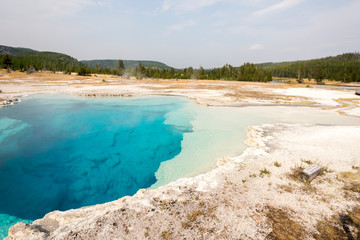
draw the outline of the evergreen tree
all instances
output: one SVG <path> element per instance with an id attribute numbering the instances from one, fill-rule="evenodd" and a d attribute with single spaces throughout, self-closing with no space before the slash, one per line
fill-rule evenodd
<path id="1" fill-rule="evenodd" d="M 197 78 L 202 79 L 207 79 L 206 73 L 203 67 L 201 66 L 200 65 L 199 73 L 199 77 Z"/>
<path id="2" fill-rule="evenodd" d="M 118 60 L 118 75 L 121 76 L 125 73 L 124 72 L 125 69 L 123 60 Z"/>
<path id="3" fill-rule="evenodd" d="M 266 77 L 265 81 L 268 82 L 272 81 L 273 79 L 272 80 L 272 75 L 271 71 L 269 71 L 266 76 Z"/>
<path id="4" fill-rule="evenodd" d="M 316 83 L 320 85 L 321 84 L 323 84 L 324 74 L 324 73 L 321 66 L 319 65 L 315 65 L 317 66 L 314 66 L 312 73 L 313 78 L 315 79 Z"/>
<path id="5" fill-rule="evenodd" d="M 78 71 L 78 75 L 81 76 L 88 76 L 90 73 L 89 68 L 88 70 L 87 66 L 81 66 Z"/>
<path id="6" fill-rule="evenodd" d="M 194 69 L 191 67 L 187 68 L 184 69 L 183 77 L 184 79 L 188 79 L 193 78 Z"/>
<path id="7" fill-rule="evenodd" d="M 4 54 L 1 59 L 1 66 L 4 68 L 10 68 L 13 64 L 12 65 L 12 60 L 10 56 L 8 54 Z"/>

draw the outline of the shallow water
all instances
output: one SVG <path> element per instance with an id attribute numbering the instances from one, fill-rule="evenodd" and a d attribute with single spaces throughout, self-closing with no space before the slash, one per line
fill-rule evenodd
<path id="1" fill-rule="evenodd" d="M 191 111 L 194 118 L 191 122 L 194 131 L 184 133 L 182 144 L 182 150 L 179 155 L 168 161 L 162 162 L 159 169 L 156 173 L 157 182 L 150 188 L 156 188 L 160 186 L 176 180 L 182 177 L 191 177 L 208 171 L 216 167 L 216 161 L 223 157 L 235 157 L 241 155 L 247 146 L 244 142 L 247 138 L 247 127 L 267 123 L 315 124 L 320 125 L 360 125 L 360 118 L 342 116 L 335 112 L 318 108 L 308 107 L 276 106 L 229 107 L 201 107 L 194 105 L 176 111 Z"/>

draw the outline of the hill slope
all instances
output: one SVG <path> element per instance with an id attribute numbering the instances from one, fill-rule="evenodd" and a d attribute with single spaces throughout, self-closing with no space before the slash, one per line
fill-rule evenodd
<path id="1" fill-rule="evenodd" d="M 27 56 L 32 55 L 38 52 L 34 50 L 26 48 L 18 48 L 6 46 L 0 45 L 0 55 L 6 54 L 11 55 L 22 55 Z"/>
<path id="2" fill-rule="evenodd" d="M 360 81 L 360 53 L 354 52 L 356 53 L 345 53 L 340 55 L 327 57 L 318 59 L 295 61 L 272 63 L 273 62 L 267 63 L 256 64 L 256 66 L 268 71 L 272 72 L 273 76 L 281 77 L 306 78 L 314 78 L 318 77 L 332 80 L 336 80 L 345 82 L 356 81 Z"/>
<path id="3" fill-rule="evenodd" d="M 106 60 L 88 60 L 80 61 L 68 55 L 60 53 L 45 51 L 37 51 L 32 49 L 26 48 L 18 48 L 7 46 L 0 45 L 0 59 L 5 54 L 11 56 L 11 68 L 17 70 L 26 70 L 30 67 L 33 67 L 37 70 L 45 70 L 58 71 L 75 72 L 79 70 L 82 66 L 87 65 L 88 67 L 93 69 L 92 72 L 96 72 L 96 66 L 103 71 L 108 71 L 105 73 L 111 73 L 113 69 L 117 69 L 118 65 L 118 60 L 114 60 L 110 59 Z M 156 61 L 127 60 L 123 60 L 125 68 L 133 68 L 138 67 L 140 63 L 144 67 L 164 69 L 168 69 L 172 68 L 163 63 Z M 0 68 L 1 66 L 1 60 L 0 62 Z"/>
<path id="4" fill-rule="evenodd" d="M 12 67 L 14 69 L 25 70 L 30 67 L 33 67 L 37 70 L 65 71 L 76 71 L 82 64 L 74 58 L 68 55 L 60 53 L 46 51 L 42 52 L 26 48 L 17 48 L 6 46 L 0 45 L 0 57 L 6 54 L 11 57 Z"/>
<path id="5" fill-rule="evenodd" d="M 138 66 L 141 62 L 141 65 L 145 67 L 158 68 L 170 68 L 169 66 L 161 62 L 156 61 L 152 61 L 132 60 L 123 60 L 125 68 L 130 68 L 128 67 L 134 68 Z M 106 59 L 108 60 L 87 60 L 79 61 L 82 63 L 86 65 L 91 68 L 95 68 L 97 64 L 98 68 L 117 68 L 118 64 L 118 60 Z"/>

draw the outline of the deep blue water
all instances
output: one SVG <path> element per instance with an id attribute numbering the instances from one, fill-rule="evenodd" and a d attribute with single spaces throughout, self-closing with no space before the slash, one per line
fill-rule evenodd
<path id="1" fill-rule="evenodd" d="M 64 210 L 111 201 L 127 195 L 133 195 L 141 188 L 147 188 L 156 182 L 155 173 L 159 167 L 161 162 L 168 160 L 180 153 L 183 133 L 191 130 L 189 119 L 181 126 L 165 125 L 166 115 L 182 107 L 187 101 L 183 99 L 170 97 L 152 97 L 123 99 L 119 98 L 104 98 L 88 99 L 72 96 L 40 95 L 27 98 L 20 103 L 10 107 L 0 108 L 0 214 L 31 220 L 43 217 L 47 213 L 54 210 Z"/>

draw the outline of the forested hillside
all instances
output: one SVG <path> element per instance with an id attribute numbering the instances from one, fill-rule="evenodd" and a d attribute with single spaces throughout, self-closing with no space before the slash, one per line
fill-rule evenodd
<path id="1" fill-rule="evenodd" d="M 209 69 L 205 69 L 201 66 L 198 70 L 191 67 L 183 69 L 176 69 L 172 68 L 168 69 L 151 68 L 142 66 L 142 64 L 135 68 L 131 68 L 127 70 L 128 76 L 134 76 L 138 78 L 154 78 L 173 79 L 171 78 L 180 79 L 198 79 L 221 80 L 227 80 L 250 81 L 271 81 L 272 79 L 271 72 L 262 69 L 250 63 L 246 63 L 239 67 L 234 67 L 228 64 L 227 64 L 220 68 Z"/>
<path id="2" fill-rule="evenodd" d="M 165 69 L 151 68 L 140 65 L 127 71 L 128 75 L 140 78 L 145 77 L 156 78 L 201 79 L 226 80 L 249 81 L 271 81 L 273 76 L 291 78 L 298 78 L 299 83 L 304 78 L 315 79 L 317 83 L 321 83 L 324 79 L 341 81 L 344 82 L 355 82 L 360 81 L 360 53 L 347 53 L 333 57 L 328 57 L 319 59 L 299 61 L 274 63 L 266 63 L 258 64 L 246 63 L 239 67 L 235 67 L 231 65 L 227 64 L 220 68 L 209 69 L 205 69 L 201 67 L 198 69 L 194 69 L 191 67 L 183 69 Z"/>
<path id="3" fill-rule="evenodd" d="M 271 81 L 273 76 L 291 78 L 297 78 L 300 83 L 303 78 L 315 79 L 319 84 L 325 79 L 346 82 L 356 82 L 360 81 L 360 53 L 347 53 L 336 56 L 310 60 L 287 62 L 254 64 L 250 63 L 245 63 L 241 66 L 237 67 L 227 64 L 220 68 L 206 69 L 202 67 L 195 69 L 191 67 L 182 69 L 174 69 L 163 63 L 155 61 L 117 60 L 97 60 L 79 61 L 72 57 L 64 54 L 52 52 L 42 52 L 24 48 L 15 48 L 0 45 L 0 67 L 16 70 L 25 71 L 29 68 L 33 68 L 36 70 L 61 71 L 67 73 L 76 72 L 80 75 L 87 75 L 92 73 L 120 75 L 124 75 L 128 77 L 134 76 L 139 79 L 143 78 L 186 79 L 202 79 L 225 80 L 248 81 Z"/>
<path id="4" fill-rule="evenodd" d="M 121 60 L 123 65 L 119 67 L 119 60 L 97 60 L 79 61 L 65 54 L 53 52 L 42 52 L 26 48 L 17 48 L 0 45 L 0 67 L 5 68 L 10 68 L 14 70 L 26 71 L 27 69 L 32 68 L 36 70 L 63 71 L 66 73 L 77 72 L 81 75 L 86 75 L 92 73 L 112 74 L 117 75 L 124 73 L 124 69 L 129 68 L 134 68 L 134 69 L 140 65 L 149 68 L 170 69 L 170 67 L 163 63 L 155 61 Z"/>
<path id="5" fill-rule="evenodd" d="M 78 71 L 81 66 L 80 62 L 70 56 L 61 53 L 51 52 L 44 52 L 36 51 L 31 49 L 23 48 L 16 48 L 4 46 L 0 46 L 0 56 L 2 67 L 10 67 L 15 70 L 25 71 L 31 67 L 37 70 L 61 71 L 72 72 Z"/>
<path id="6" fill-rule="evenodd" d="M 140 64 L 145 67 L 156 68 L 170 68 L 169 66 L 163 63 L 157 61 L 153 61 L 127 60 L 123 60 L 124 66 L 126 68 L 134 68 L 139 66 L 139 64 Z M 86 65 L 90 68 L 108 68 L 112 69 L 118 67 L 118 60 L 83 60 L 80 62 Z"/>
<path id="7" fill-rule="evenodd" d="M 329 57 L 304 61 L 285 62 L 275 63 L 269 63 L 257 64 L 256 66 L 261 68 L 267 71 L 272 71 L 273 76 L 282 77 L 286 77 L 297 78 L 300 80 L 303 78 L 310 78 L 322 80 L 323 79 L 333 80 L 345 82 L 356 82 L 360 81 L 360 53 L 347 53 L 339 55 L 333 57 Z"/>

